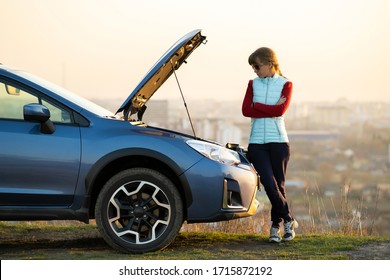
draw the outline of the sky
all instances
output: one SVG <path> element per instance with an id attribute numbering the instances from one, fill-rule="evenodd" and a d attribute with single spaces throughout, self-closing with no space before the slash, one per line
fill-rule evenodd
<path id="1" fill-rule="evenodd" d="M 177 73 L 184 95 L 187 99 L 242 100 L 249 80 L 256 77 L 247 62 L 248 56 L 259 47 L 266 46 L 275 50 L 283 73 L 294 85 L 293 102 L 355 102 L 390 102 L 389 78 L 390 50 L 390 0 L 271 0 L 211 0 L 184 1 L 178 0 L 153 1 L 113 0 L 0 0 L 0 63 L 27 71 L 60 85 L 88 99 L 118 98 L 124 100 L 162 54 L 182 36 L 195 29 L 202 29 L 202 34 L 207 36 L 207 44 L 199 46 Z M 152 98 L 160 99 L 180 98 L 180 93 L 173 75 Z"/>

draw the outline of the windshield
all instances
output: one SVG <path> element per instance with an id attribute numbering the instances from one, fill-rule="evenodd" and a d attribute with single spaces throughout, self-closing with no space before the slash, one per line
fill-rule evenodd
<path id="1" fill-rule="evenodd" d="M 17 70 L 17 71 L 14 70 L 13 72 L 18 75 L 39 85 L 65 98 L 71 102 L 99 116 L 106 117 L 115 117 L 115 114 L 104 108 L 94 103 L 63 88 L 55 84 L 45 80 L 41 78 L 26 72 Z"/>

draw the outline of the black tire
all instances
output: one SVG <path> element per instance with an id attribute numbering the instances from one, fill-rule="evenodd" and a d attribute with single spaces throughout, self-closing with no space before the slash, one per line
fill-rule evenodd
<path id="1" fill-rule="evenodd" d="M 169 245 L 176 237 L 183 223 L 183 209 L 182 200 L 178 191 L 173 183 L 165 176 L 157 171 L 145 168 L 134 168 L 120 172 L 114 176 L 105 184 L 100 193 L 96 202 L 95 213 L 96 222 L 101 233 L 106 242 L 112 247 L 126 253 L 141 253 L 155 251 L 162 249 Z"/>

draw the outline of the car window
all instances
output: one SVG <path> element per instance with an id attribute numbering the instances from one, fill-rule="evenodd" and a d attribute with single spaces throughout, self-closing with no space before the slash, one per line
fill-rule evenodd
<path id="1" fill-rule="evenodd" d="M 50 102 L 43 99 L 41 100 L 35 95 L 13 86 L 2 82 L 0 82 L 0 118 L 22 120 L 24 120 L 23 111 L 24 105 L 31 103 L 39 103 L 46 106 L 49 110 L 51 115 L 50 119 L 54 122 L 71 123 L 71 117 L 70 112 Z"/>
<path id="2" fill-rule="evenodd" d="M 50 120 L 54 122 L 69 123 L 71 123 L 71 117 L 69 112 L 50 103 L 48 101 L 42 100 L 42 105 L 46 106 L 49 110 L 51 115 Z"/>
<path id="3" fill-rule="evenodd" d="M 0 118 L 15 119 L 22 120 L 24 119 L 23 114 L 23 106 L 30 103 L 40 103 L 37 97 L 26 92 L 22 90 L 7 84 L 0 82 Z"/>

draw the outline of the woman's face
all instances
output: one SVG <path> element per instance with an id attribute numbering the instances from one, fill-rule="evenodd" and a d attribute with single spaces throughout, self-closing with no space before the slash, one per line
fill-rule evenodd
<path id="1" fill-rule="evenodd" d="M 272 77 L 275 73 L 272 63 L 263 63 L 259 60 L 261 59 L 256 59 L 254 64 L 252 64 L 252 67 L 255 73 L 259 78 Z"/>

